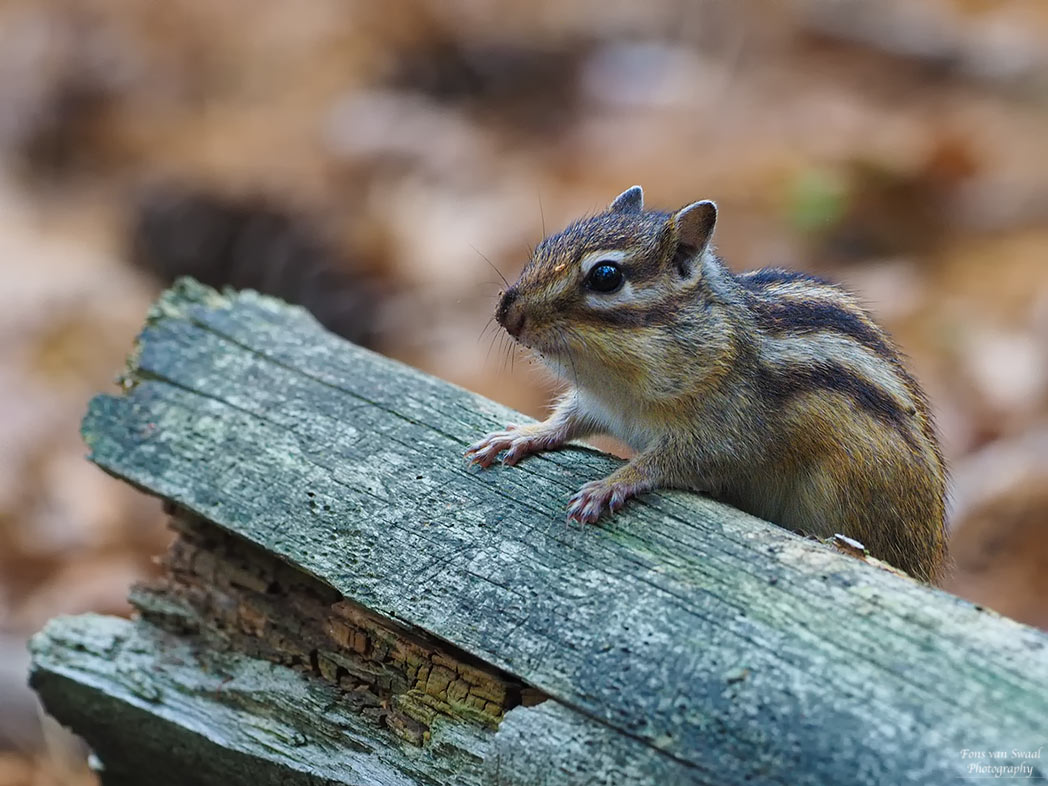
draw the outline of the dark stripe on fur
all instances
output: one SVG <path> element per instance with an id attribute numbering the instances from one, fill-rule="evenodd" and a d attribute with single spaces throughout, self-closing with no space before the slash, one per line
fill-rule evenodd
<path id="1" fill-rule="evenodd" d="M 665 314 L 660 307 L 650 308 L 628 307 L 624 306 L 616 309 L 607 311 L 586 309 L 579 312 L 576 317 L 580 322 L 601 325 L 607 325 L 622 328 L 640 328 L 666 322 Z"/>
<path id="2" fill-rule="evenodd" d="M 808 365 L 794 365 L 784 369 L 762 368 L 759 375 L 760 393 L 772 406 L 781 407 L 793 398 L 819 389 L 833 391 L 846 395 L 860 408 L 881 422 L 898 432 L 911 447 L 917 450 L 911 425 L 913 415 L 905 413 L 891 395 L 836 363 L 826 361 Z"/>
<path id="3" fill-rule="evenodd" d="M 882 357 L 893 362 L 897 360 L 896 352 L 888 343 L 878 329 L 863 319 L 859 314 L 835 303 L 807 300 L 778 299 L 774 300 L 752 296 L 749 300 L 750 307 L 757 319 L 760 328 L 771 335 L 802 334 L 829 331 L 848 336 Z"/>
<path id="4" fill-rule="evenodd" d="M 663 267 L 661 263 L 658 259 L 643 259 L 639 260 L 632 260 L 628 262 L 614 262 L 621 266 L 627 279 L 635 285 L 644 283 L 655 279 L 661 276 L 663 272 Z"/>
<path id="5" fill-rule="evenodd" d="M 736 279 L 745 289 L 757 292 L 762 291 L 773 284 L 794 282 L 798 281 L 827 286 L 835 286 L 830 282 L 824 279 L 801 272 L 777 268 L 767 268 L 737 275 Z"/>
<path id="6" fill-rule="evenodd" d="M 801 272 L 777 268 L 768 268 L 735 276 L 736 280 L 748 294 L 746 299 L 762 328 L 772 333 L 798 332 L 803 333 L 827 329 L 849 336 L 891 362 L 921 417 L 922 432 L 938 456 L 938 444 L 922 390 L 903 364 L 899 354 L 879 330 L 863 320 L 859 314 L 841 306 L 811 301 L 790 301 L 785 295 L 779 299 L 766 293 L 767 287 L 781 283 L 800 282 L 831 288 L 837 292 L 844 293 L 838 286 L 824 279 Z"/>
<path id="7" fill-rule="evenodd" d="M 696 298 L 701 298 L 703 294 L 693 291 L 688 291 L 661 301 L 653 305 L 639 306 L 621 305 L 613 309 L 605 310 L 583 308 L 575 315 L 579 321 L 591 324 L 607 325 L 625 328 L 636 328 L 660 325 L 674 325 L 681 320 L 682 311 L 695 302 Z"/>

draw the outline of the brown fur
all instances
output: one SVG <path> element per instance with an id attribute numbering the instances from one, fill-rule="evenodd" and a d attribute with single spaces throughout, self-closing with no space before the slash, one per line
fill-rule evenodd
<path id="1" fill-rule="evenodd" d="M 710 244 L 717 211 L 711 202 L 695 203 L 672 214 L 645 210 L 637 187 L 621 194 L 606 212 L 574 223 L 538 246 L 519 280 L 503 297 L 496 316 L 517 340 L 535 350 L 571 386 L 547 422 L 489 435 L 466 454 L 486 467 L 505 449 L 507 463 L 594 433 L 609 433 L 631 445 L 638 455 L 609 477 L 585 485 L 569 506 L 569 516 L 588 522 L 620 507 L 629 497 L 660 486 L 702 491 L 798 532 L 824 537 L 839 532 L 863 542 L 873 555 L 928 581 L 938 577 L 945 560 L 944 500 L 945 470 L 924 395 L 887 336 L 849 294 L 830 283 L 798 273 L 771 269 L 735 276 L 713 255 Z M 625 284 L 613 293 L 594 292 L 586 283 L 587 270 L 607 259 L 623 271 Z"/>

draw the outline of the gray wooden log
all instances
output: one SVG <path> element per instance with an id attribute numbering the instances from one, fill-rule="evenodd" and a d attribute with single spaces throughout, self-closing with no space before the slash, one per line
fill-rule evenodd
<path id="1" fill-rule="evenodd" d="M 54 620 L 33 640 L 34 680 L 49 710 L 90 740 L 104 767 L 102 774 L 106 786 L 186 786 L 190 784 L 241 784 L 259 786 L 291 784 L 373 784 L 377 786 L 407 786 L 411 784 L 481 784 L 490 733 L 466 726 L 437 727 L 427 747 L 415 749 L 378 730 L 361 715 L 345 707 L 336 690 L 319 680 L 305 679 L 288 668 L 228 651 L 203 649 L 155 627 L 116 618 L 88 615 Z"/>
<path id="2" fill-rule="evenodd" d="M 615 460 L 583 447 L 528 459 L 516 468 L 476 469 L 462 460 L 464 447 L 487 430 L 524 419 L 505 408 L 330 336 L 302 311 L 250 293 L 223 294 L 183 281 L 154 307 L 124 379 L 124 396 L 94 399 L 83 428 L 93 462 L 271 555 L 372 614 L 534 690 L 544 703 L 496 708 L 492 727 L 473 733 L 479 769 L 464 767 L 460 783 L 922 784 L 959 782 L 983 765 L 1026 767 L 1043 779 L 1048 769 L 1033 753 L 1048 741 L 1048 638 L 1042 633 L 699 496 L 676 492 L 652 493 L 597 528 L 564 523 L 565 500 L 581 483 L 609 472 Z M 114 673 L 106 673 L 75 642 L 112 622 L 57 622 L 36 641 L 34 681 L 51 711 L 86 737 L 115 772 L 124 753 L 109 743 L 119 728 L 95 729 L 84 707 L 93 696 L 129 706 L 135 703 L 120 686 L 124 649 L 114 655 Z M 171 728 L 192 728 L 162 692 L 135 709 Z M 259 758 L 258 748 L 220 734 L 223 719 L 207 738 L 239 761 Z M 399 767 L 407 782 L 459 782 Z M 291 688 L 282 682 L 271 689 L 274 707 Z M 340 742 L 333 738 L 324 752 L 337 762 Z M 304 752 L 317 728 L 303 724 Z M 418 749 L 438 758 L 430 736 Z M 178 755 L 220 756 L 213 748 Z M 385 755 L 381 734 L 368 745 Z M 264 687 L 254 706 L 269 706 Z M 392 754 L 372 762 L 389 768 Z"/>

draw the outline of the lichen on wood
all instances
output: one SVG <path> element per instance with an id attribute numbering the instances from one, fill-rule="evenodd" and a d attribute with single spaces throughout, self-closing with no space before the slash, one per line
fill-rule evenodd
<path id="1" fill-rule="evenodd" d="M 582 482 L 608 473 L 615 460 L 580 447 L 531 458 L 516 467 L 481 471 L 464 463 L 461 451 L 478 435 L 521 417 L 496 404 L 325 334 L 306 313 L 252 293 L 223 295 L 186 281 L 165 295 L 141 335 L 128 391 L 94 400 L 83 427 L 93 461 L 106 470 L 196 516 L 191 520 L 248 545 L 315 583 L 316 596 L 300 621 L 298 607 L 277 610 L 270 575 L 249 565 L 224 573 L 212 557 L 192 555 L 193 586 L 209 586 L 185 608 L 177 593 L 161 592 L 138 602 L 149 622 L 177 630 L 206 624 L 254 659 L 289 651 L 303 678 L 337 692 L 340 710 L 380 719 L 378 731 L 427 756 L 436 750 L 438 728 L 487 738 L 481 777 L 492 783 L 892 784 L 955 782 L 967 773 L 963 750 L 1035 751 L 1043 741 L 1048 710 L 1048 636 L 699 496 L 675 491 L 646 495 L 597 528 L 565 524 L 564 501 Z M 354 704 L 342 678 L 359 680 L 386 705 Z M 997 763 L 1021 763 L 1011 754 Z"/>
<path id="2" fill-rule="evenodd" d="M 104 768 L 101 774 L 105 786 L 185 786 L 189 784 L 221 784 L 225 786 L 361 786 L 436 786 L 485 784 L 483 769 L 492 734 L 488 728 L 461 724 L 437 724 L 425 749 L 406 743 L 340 700 L 334 687 L 284 666 L 246 656 L 234 650 L 217 648 L 194 635 L 174 635 L 150 624 L 94 615 L 54 619 L 32 642 L 34 665 L 32 683 L 50 712 L 87 737 Z"/>

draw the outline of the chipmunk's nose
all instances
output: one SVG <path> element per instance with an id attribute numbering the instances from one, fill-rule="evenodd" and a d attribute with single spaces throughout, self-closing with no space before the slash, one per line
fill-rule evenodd
<path id="1" fill-rule="evenodd" d="M 501 296 L 495 315 L 498 322 L 513 338 L 517 338 L 523 328 L 525 321 L 525 315 L 518 302 L 518 291 L 515 287 L 511 287 Z"/>

